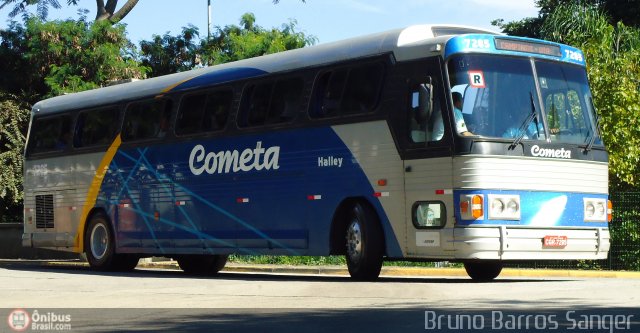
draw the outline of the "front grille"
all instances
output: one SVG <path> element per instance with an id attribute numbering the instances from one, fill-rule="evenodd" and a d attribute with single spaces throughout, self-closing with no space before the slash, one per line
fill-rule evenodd
<path id="1" fill-rule="evenodd" d="M 41 229 L 45 229 L 54 228 L 54 212 L 53 195 L 36 195 L 36 228 Z"/>

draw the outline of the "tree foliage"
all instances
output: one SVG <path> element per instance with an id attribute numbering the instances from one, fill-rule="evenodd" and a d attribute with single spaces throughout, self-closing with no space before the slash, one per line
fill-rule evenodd
<path id="1" fill-rule="evenodd" d="M 43 81 L 47 89 L 45 96 L 55 96 L 65 93 L 76 92 L 103 86 L 111 81 L 144 77 L 146 69 L 135 61 L 131 43 L 126 39 L 125 28 L 121 25 L 113 26 L 106 22 L 98 22 L 91 24 L 84 21 L 62 21 L 44 22 L 38 19 L 31 19 L 27 21 L 24 38 L 26 42 L 26 50 L 23 54 L 24 60 L 29 63 L 28 68 L 34 71 L 32 75 Z"/>
<path id="2" fill-rule="evenodd" d="M 24 20 L 28 20 L 30 16 L 28 8 L 31 6 L 36 6 L 36 16 L 42 20 L 46 20 L 49 13 L 49 8 L 60 9 L 61 6 L 58 0 L 0 0 L 0 10 L 7 6 L 13 4 L 14 6 L 9 14 L 12 18 L 21 14 Z M 108 0 L 105 5 L 104 0 L 96 0 L 96 8 L 97 10 L 96 21 L 107 21 L 112 23 L 116 23 L 122 20 L 135 6 L 139 0 L 127 0 L 125 4 L 117 10 L 118 0 Z M 67 5 L 77 5 L 80 0 L 67 0 Z"/>
<path id="3" fill-rule="evenodd" d="M 543 38 L 575 46 L 583 50 L 589 65 L 588 72 L 595 103 L 599 114 L 603 138 L 610 155 L 610 179 L 613 186 L 640 186 L 640 121 L 638 117 L 640 111 L 640 31 L 636 28 L 626 26 L 621 21 L 612 26 L 610 18 L 603 9 L 597 6 L 581 6 L 577 4 L 560 5 L 547 17 L 540 32 Z"/>
<path id="4" fill-rule="evenodd" d="M 505 22 L 501 19 L 494 20 L 492 24 L 500 28 L 505 33 L 511 35 L 536 38 L 542 38 L 541 30 L 543 25 L 549 16 L 555 12 L 558 7 L 577 6 L 583 8 L 587 7 L 600 9 L 606 13 L 606 20 L 611 24 L 615 26 L 619 21 L 628 26 L 640 27 L 640 0 L 582 0 L 578 1 L 574 0 L 535 0 L 536 6 L 540 9 L 538 17 L 526 18 L 517 21 Z"/>
<path id="5" fill-rule="evenodd" d="M 167 33 L 162 36 L 157 35 L 153 35 L 151 41 L 141 41 L 140 46 L 142 64 L 150 68 L 150 76 L 152 77 L 174 73 L 192 69 L 197 65 L 198 61 L 199 46 L 196 39 L 199 37 L 199 32 L 197 27 L 192 25 L 183 28 L 181 33 L 173 37 Z"/>
<path id="6" fill-rule="evenodd" d="M 283 24 L 280 29 L 275 28 L 267 29 L 255 24 L 256 19 L 253 13 L 246 13 L 241 17 L 239 26 L 235 25 L 229 25 L 222 28 L 218 28 L 216 33 L 210 39 L 203 42 L 201 46 L 203 51 L 202 56 L 203 62 L 211 65 L 229 62 L 299 48 L 317 43 L 317 39 L 302 32 L 296 30 L 297 24 L 296 20 L 292 20 L 287 24 Z"/>
<path id="7" fill-rule="evenodd" d="M 22 156 L 29 117 L 29 108 L 15 96 L 4 93 L 0 93 L 0 165 L 3 165 L 0 169 L 0 216 L 2 216 L 1 222 L 7 222 L 4 220 L 16 220 L 18 217 L 8 218 L 22 211 L 17 206 L 22 200 L 23 196 L 22 185 L 23 181 L 22 166 L 23 168 Z"/>
<path id="8" fill-rule="evenodd" d="M 162 36 L 154 35 L 152 41 L 144 41 L 140 43 L 142 64 L 151 68 L 150 76 L 155 76 L 168 74 L 191 69 L 204 64 L 211 65 L 229 62 L 303 47 L 316 43 L 316 38 L 305 34 L 296 30 L 296 21 L 291 21 L 278 28 L 266 29 L 256 24 L 256 19 L 253 13 L 245 13 L 240 20 L 240 25 L 229 25 L 222 28 L 217 28 L 211 38 L 202 40 L 198 44 L 196 40 L 199 35 L 199 29 L 193 26 L 185 27 L 180 34 L 173 36 L 166 34 Z"/>

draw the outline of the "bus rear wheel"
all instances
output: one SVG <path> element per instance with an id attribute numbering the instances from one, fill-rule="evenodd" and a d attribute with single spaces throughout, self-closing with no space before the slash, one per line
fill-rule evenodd
<path id="1" fill-rule="evenodd" d="M 96 213 L 91 218 L 88 225 L 85 240 L 85 253 L 91 268 L 98 270 L 109 271 L 129 271 L 134 269 L 138 263 L 139 257 L 131 254 L 115 254 L 115 241 L 113 232 L 110 225 L 108 217 L 102 213 Z"/>
<path id="2" fill-rule="evenodd" d="M 502 262 L 498 261 L 486 260 L 488 261 L 468 262 L 464 263 L 464 266 L 467 273 L 474 281 L 486 282 L 495 279 L 500 273 L 503 267 Z"/>
<path id="3" fill-rule="evenodd" d="M 346 233 L 346 260 L 349 272 L 353 279 L 361 281 L 369 281 L 377 279 L 380 273 L 383 261 L 384 247 L 384 243 L 383 232 L 376 214 L 368 205 L 356 204 L 350 213 Z"/>
<path id="4" fill-rule="evenodd" d="M 185 273 L 193 275 L 214 275 L 224 268 L 228 259 L 228 255 L 185 255 L 183 256 L 176 257 L 178 264 Z"/>

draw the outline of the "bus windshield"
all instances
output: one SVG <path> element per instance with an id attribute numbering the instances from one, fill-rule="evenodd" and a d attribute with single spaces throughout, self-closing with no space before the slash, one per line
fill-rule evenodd
<path id="1" fill-rule="evenodd" d="M 457 55 L 450 59 L 448 65 L 452 93 L 462 95 L 462 106 L 456 106 L 456 112 L 461 112 L 469 132 L 476 136 L 514 140 L 532 140 L 547 141 L 547 136 L 550 142 L 584 145 L 602 145 L 597 129 L 592 100 L 585 69 L 578 66 L 547 61 L 487 55 Z M 540 99 L 545 104 L 541 108 Z M 543 95 L 538 99 L 538 92 Z"/>

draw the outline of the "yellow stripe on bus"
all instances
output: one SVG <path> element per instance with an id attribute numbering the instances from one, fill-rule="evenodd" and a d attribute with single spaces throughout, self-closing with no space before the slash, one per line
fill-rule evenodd
<path id="1" fill-rule="evenodd" d="M 97 168 L 89 189 L 79 222 L 75 238 L 73 251 L 77 253 L 82 253 L 84 246 L 84 231 L 88 216 L 89 213 L 94 206 L 101 188 L 102 182 L 115 155 L 121 144 L 121 137 L 118 135 L 106 152 Z"/>

